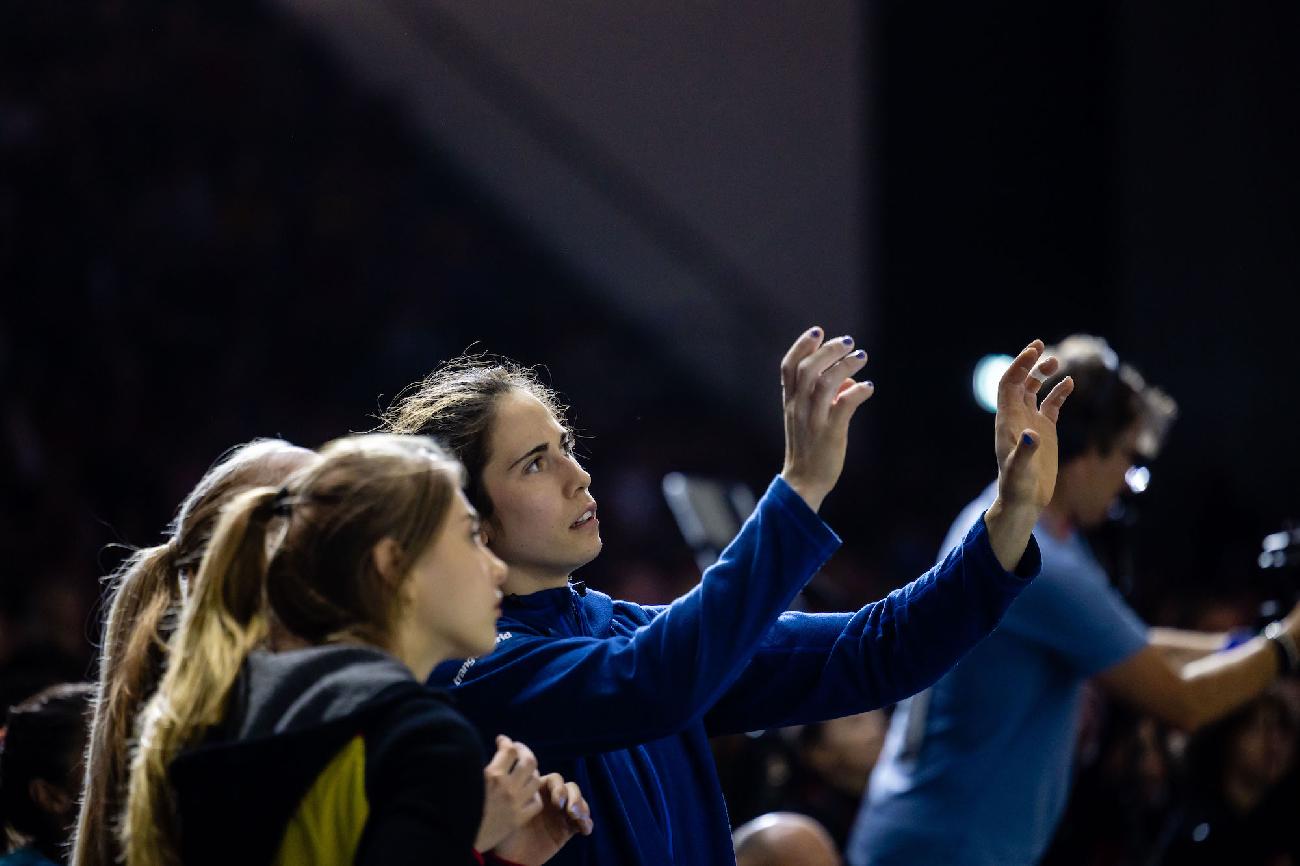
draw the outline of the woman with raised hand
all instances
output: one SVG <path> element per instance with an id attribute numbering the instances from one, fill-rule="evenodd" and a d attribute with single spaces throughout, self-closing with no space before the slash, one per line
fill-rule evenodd
<path id="1" fill-rule="evenodd" d="M 529 370 L 507 361 L 467 358 L 451 362 L 405 392 L 384 417 L 390 431 L 437 436 L 450 445 L 469 471 L 469 497 L 482 516 L 488 545 L 506 564 L 504 612 L 491 656 L 441 665 L 429 682 L 451 687 L 459 705 L 480 729 L 522 737 L 536 749 L 543 768 L 560 771 L 587 790 L 600 831 L 565 847 L 555 861 L 576 864 L 716 864 L 734 861 L 727 815 L 708 744 L 708 736 L 839 717 L 891 703 L 930 685 L 991 630 L 1040 565 L 1031 527 L 1051 496 L 1056 474 L 1055 420 L 1073 384 L 1066 379 L 1038 406 L 1037 387 L 1057 366 L 1036 340 L 1021 352 L 1001 380 L 994 441 L 1000 484 L 998 499 L 945 559 L 911 584 L 854 613 L 817 615 L 786 612 L 786 607 L 840 542 L 815 513 L 841 475 L 851 415 L 874 392 L 871 383 L 853 381 L 867 360 L 848 337 L 829 340 L 815 327 L 798 337 L 781 364 L 786 440 L 785 465 L 735 539 L 697 587 L 668 606 L 646 607 L 569 586 L 569 575 L 600 553 L 601 541 L 590 477 L 572 455 L 572 437 L 557 399 Z"/>
<path id="2" fill-rule="evenodd" d="M 335 441 L 281 486 L 257 487 L 235 496 L 220 518 L 170 644 L 172 662 L 142 715 L 121 830 L 126 862 L 132 866 L 178 863 L 482 863 L 473 845 L 488 828 L 495 853 L 516 863 L 541 863 L 574 833 L 591 831 L 581 790 L 557 776 L 537 777 L 530 752 L 504 740 L 489 771 L 533 816 L 524 828 L 484 821 L 484 764 L 480 740 L 446 700 L 419 684 L 442 658 L 487 652 L 493 645 L 503 566 L 481 544 L 477 517 L 460 491 L 462 468 L 429 439 L 363 435 Z M 273 623 L 280 652 L 263 650 Z"/>

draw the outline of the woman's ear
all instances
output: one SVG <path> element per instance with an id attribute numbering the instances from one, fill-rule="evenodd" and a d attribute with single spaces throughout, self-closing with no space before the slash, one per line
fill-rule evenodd
<path id="1" fill-rule="evenodd" d="M 384 580 L 393 585 L 397 584 L 401 576 L 400 571 L 402 556 L 402 551 L 396 540 L 390 537 L 385 537 L 375 544 L 372 550 L 372 561 L 375 568 Z"/>
<path id="2" fill-rule="evenodd" d="M 502 533 L 501 529 L 494 514 L 494 516 L 482 521 L 480 527 L 485 546 L 491 547 L 494 542 L 499 539 Z"/>

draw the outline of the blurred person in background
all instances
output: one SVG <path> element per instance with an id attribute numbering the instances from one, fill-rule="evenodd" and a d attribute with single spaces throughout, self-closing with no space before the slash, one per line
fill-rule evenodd
<path id="1" fill-rule="evenodd" d="M 737 866 L 840 866 L 842 860 L 834 843 L 827 831 L 817 821 L 802 814 L 786 812 L 778 812 L 763 815 L 739 827 L 733 835 Z"/>
<path id="2" fill-rule="evenodd" d="M 786 801 L 786 807 L 816 818 L 829 832 L 840 850 L 845 848 L 863 795 L 880 754 L 889 720 L 882 709 L 868 712 L 806 725 L 798 732 L 797 739 L 800 769 L 794 776 Z"/>
<path id="3" fill-rule="evenodd" d="M 1085 689 L 1085 707 L 1077 759 L 1077 775 L 1061 825 L 1042 861 L 1045 866 L 1145 866 L 1166 841 L 1170 811 L 1178 797 L 1175 756 L 1171 751 L 1167 728 L 1152 717 L 1134 712 L 1127 704 L 1106 701 L 1092 682 Z"/>
<path id="4" fill-rule="evenodd" d="M 170 665 L 142 713 L 139 740 L 132 757 L 121 843 L 129 866 L 171 863 L 482 863 L 474 845 L 485 813 L 482 744 L 462 717 L 421 682 L 443 656 L 487 652 L 493 644 L 504 567 L 482 544 L 478 518 L 460 490 L 463 469 L 430 439 L 364 435 L 332 442 L 281 487 L 257 487 L 237 495 L 223 511 L 183 609 L 170 651 L 186 663 Z M 491 769 L 532 804 L 529 824 L 502 828 L 488 845 L 515 863 L 541 864 L 574 833 L 592 831 L 580 789 L 556 775 L 540 778 L 528 750 L 502 741 L 508 755 Z M 264 651 L 274 619 L 280 652 Z"/>
<path id="5" fill-rule="evenodd" d="M 768 812 L 794 812 L 814 818 L 829 832 L 838 850 L 844 850 L 862 795 L 881 748 L 888 722 L 884 710 L 872 711 L 784 729 L 716 737 L 710 741 L 731 823 L 739 825 Z"/>
<path id="6" fill-rule="evenodd" d="M 958 866 L 1016 866 L 1040 861 L 1067 801 L 1083 684 L 1094 676 L 1108 693 L 1174 727 L 1191 732 L 1227 714 L 1263 692 L 1279 675 L 1300 665 L 1300 605 L 1258 637 L 1225 651 L 1226 635 L 1148 628 L 1118 595 L 1082 535 L 1105 521 L 1135 461 L 1153 458 L 1175 411 L 1172 401 L 1117 358 L 1104 340 L 1077 334 L 1055 347 L 1062 366 L 1049 382 L 1069 374 L 1076 382 L 1069 412 L 1060 425 L 1060 469 L 1055 491 L 1036 530 L 1044 557 L 1043 574 L 1018 599 L 995 632 L 930 689 L 901 704 L 894 717 L 849 846 L 852 866 L 943 863 Z M 956 518 L 944 547 L 963 535 L 996 493 L 991 486 Z"/>
<path id="7" fill-rule="evenodd" d="M 708 744 L 711 735 L 786 726 L 848 715 L 892 702 L 932 682 L 991 630 L 1012 600 L 1038 571 L 1032 528 L 1056 481 L 1055 419 L 1070 390 L 1070 380 L 1059 381 L 1039 406 L 1035 364 L 1048 376 L 1057 366 L 1036 340 L 1022 351 L 1001 379 L 995 433 L 1000 495 L 943 562 L 906 587 L 856 613 L 806 614 L 785 610 L 839 542 L 815 513 L 843 470 L 850 418 L 874 389 L 853 379 L 867 359 L 848 336 L 828 341 L 816 327 L 797 338 L 781 364 L 786 435 L 786 463 L 739 534 L 693 590 L 665 607 L 643 607 L 571 584 L 572 573 L 596 557 L 602 546 L 590 478 L 573 454 L 573 438 L 557 399 L 530 371 L 496 359 L 466 358 L 450 363 L 406 391 L 384 416 L 388 430 L 439 436 L 453 448 L 469 470 L 469 495 L 482 514 L 489 545 L 507 564 L 505 612 L 493 654 L 440 667 L 430 684 L 448 686 L 479 729 L 504 731 L 532 743 L 545 767 L 560 768 L 589 792 L 600 832 L 563 849 L 557 863 L 718 865 L 734 858 L 729 822 Z"/>
<path id="8" fill-rule="evenodd" d="M 1293 696 L 1274 688 L 1243 708 L 1192 736 L 1186 748 L 1187 803 L 1175 822 L 1169 846 L 1160 862 L 1166 866 L 1213 866 L 1230 863 L 1236 866 L 1300 866 L 1300 775 L 1296 767 L 1296 752 L 1300 745 L 1300 722 Z"/>
<path id="9" fill-rule="evenodd" d="M 0 858 L 3 866 L 48 866 L 65 863 L 66 847 L 73 826 L 82 777 L 88 718 L 94 687 L 89 683 L 55 685 L 9 709 L 5 727 L 0 729 L 0 849 L 9 852 Z"/>

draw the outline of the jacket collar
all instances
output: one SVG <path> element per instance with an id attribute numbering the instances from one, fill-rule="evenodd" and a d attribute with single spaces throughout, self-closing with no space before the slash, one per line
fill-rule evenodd
<path id="1" fill-rule="evenodd" d="M 608 635 L 613 613 L 613 600 L 603 593 L 588 588 L 581 595 L 571 586 L 548 589 L 525 595 L 509 595 L 503 601 L 502 627 L 507 628 L 512 621 L 549 634 L 565 636 L 587 635 L 601 637 Z"/>

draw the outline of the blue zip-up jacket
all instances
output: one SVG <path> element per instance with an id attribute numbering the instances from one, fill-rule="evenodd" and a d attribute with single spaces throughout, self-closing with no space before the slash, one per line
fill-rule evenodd
<path id="1" fill-rule="evenodd" d="M 550 863 L 610 866 L 712 866 L 734 862 L 729 823 L 708 740 L 710 736 L 835 718 L 892 703 L 931 685 L 997 624 L 1006 608 L 1041 566 L 1033 539 L 1015 575 L 1003 570 L 994 556 L 982 518 L 950 556 L 914 582 L 853 614 L 804 614 L 783 611 L 839 544 L 839 539 L 779 476 L 735 539 L 692 591 L 666 606 L 648 607 L 566 587 L 506 599 L 495 652 L 477 660 L 446 663 L 434 671 L 429 683 L 450 688 L 459 706 L 488 742 L 499 732 L 522 741 L 536 752 L 543 772 L 559 772 L 582 787 L 596 825 L 592 836 L 573 838 Z"/>

